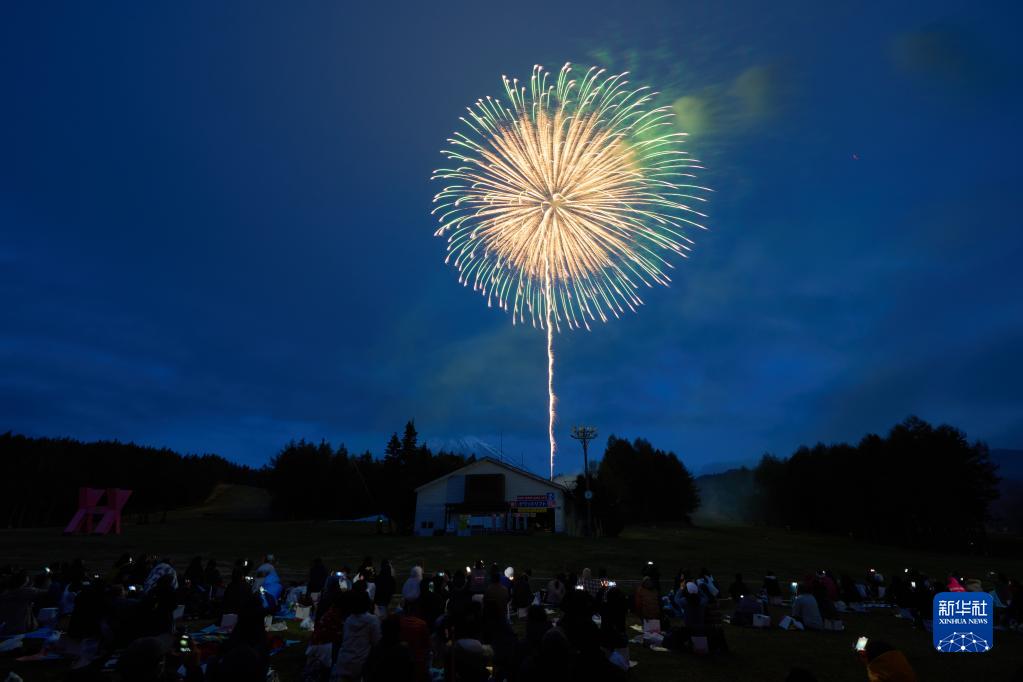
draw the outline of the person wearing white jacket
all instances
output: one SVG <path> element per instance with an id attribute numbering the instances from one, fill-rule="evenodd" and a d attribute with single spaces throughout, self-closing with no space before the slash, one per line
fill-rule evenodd
<path id="1" fill-rule="evenodd" d="M 344 622 L 341 646 L 330 677 L 331 682 L 353 682 L 362 679 L 364 666 L 372 648 L 381 638 L 380 620 L 373 614 L 369 613 L 370 601 L 367 593 L 361 590 L 354 593 L 352 599 L 352 612 Z"/>
<path id="2" fill-rule="evenodd" d="M 402 589 L 402 597 L 406 604 L 417 601 L 420 596 L 421 586 L 423 574 L 423 568 L 419 566 L 414 566 L 411 570 L 410 576 L 405 582 Z"/>

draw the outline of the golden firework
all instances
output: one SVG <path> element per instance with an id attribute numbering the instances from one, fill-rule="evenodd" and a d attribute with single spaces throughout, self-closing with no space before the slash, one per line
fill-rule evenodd
<path id="1" fill-rule="evenodd" d="M 454 133 L 444 154 L 455 166 L 435 171 L 432 177 L 449 183 L 434 197 L 438 236 L 447 236 L 447 260 L 459 270 L 459 281 L 512 313 L 513 323 L 528 321 L 547 330 L 549 370 L 551 473 L 554 453 L 553 332 L 563 327 L 586 327 L 642 305 L 640 287 L 669 283 L 670 255 L 686 256 L 692 242 L 684 233 L 707 216 L 693 207 L 706 200 L 698 192 L 710 190 L 692 183 L 700 163 L 680 148 L 685 135 L 673 129 L 671 108 L 650 106 L 656 94 L 644 87 L 629 89 L 625 73 L 610 76 L 593 67 L 579 80 L 571 78 L 571 64 L 564 64 L 554 83 L 542 66 L 535 66 L 527 86 L 503 77 L 506 100 L 489 97 L 477 101 L 462 119 L 469 131 Z"/>

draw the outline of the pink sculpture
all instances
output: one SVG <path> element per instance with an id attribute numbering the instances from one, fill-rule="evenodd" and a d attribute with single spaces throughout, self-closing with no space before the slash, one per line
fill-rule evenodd
<path id="1" fill-rule="evenodd" d="M 111 488 L 106 490 L 81 487 L 79 491 L 79 508 L 65 529 L 63 534 L 72 534 L 82 532 L 90 534 L 103 535 L 108 534 L 112 529 L 117 534 L 121 534 L 121 512 L 133 491 Z M 104 495 L 106 495 L 106 505 L 99 504 Z M 98 522 L 94 524 L 96 515 L 100 515 Z"/>

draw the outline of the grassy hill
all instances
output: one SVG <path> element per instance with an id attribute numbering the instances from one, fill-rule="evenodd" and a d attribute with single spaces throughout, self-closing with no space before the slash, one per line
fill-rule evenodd
<path id="1" fill-rule="evenodd" d="M 192 516 L 233 520 L 265 520 L 270 518 L 271 495 L 267 490 L 254 486 L 230 484 L 218 484 L 207 499 L 201 505 L 177 511 L 174 516 L 181 518 Z"/>

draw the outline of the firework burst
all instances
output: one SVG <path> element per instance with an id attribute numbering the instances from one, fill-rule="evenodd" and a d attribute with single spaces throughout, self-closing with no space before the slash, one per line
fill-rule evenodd
<path id="1" fill-rule="evenodd" d="M 670 256 L 686 257 L 692 242 L 683 232 L 702 227 L 703 213 L 694 207 L 705 200 L 692 172 L 701 167 L 680 148 L 685 133 L 674 132 L 670 108 L 650 106 L 656 94 L 645 87 L 629 89 L 625 73 L 610 76 L 593 67 L 577 80 L 571 77 L 571 66 L 567 63 L 555 77 L 536 65 L 527 85 L 503 77 L 506 100 L 489 97 L 477 101 L 461 119 L 468 130 L 454 133 L 444 154 L 454 167 L 436 170 L 432 177 L 448 183 L 435 197 L 434 213 L 440 224 L 435 234 L 447 237 L 447 261 L 458 269 L 460 282 L 480 292 L 489 302 L 511 312 L 513 323 L 528 322 L 547 331 L 548 347 L 549 433 L 552 477 L 554 453 L 553 333 L 564 328 L 586 327 L 642 305 L 640 288 L 669 284 Z"/>

